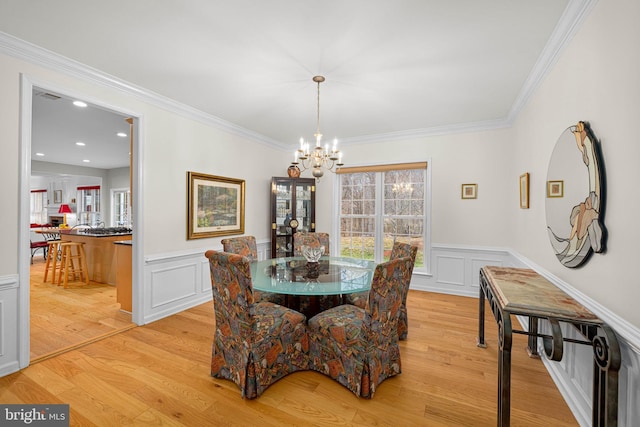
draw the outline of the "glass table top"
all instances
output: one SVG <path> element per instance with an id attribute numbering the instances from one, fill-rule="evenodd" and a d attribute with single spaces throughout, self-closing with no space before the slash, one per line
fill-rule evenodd
<path id="1" fill-rule="evenodd" d="M 304 257 L 288 257 L 264 260 L 252 263 L 251 270 L 254 289 L 259 291 L 293 295 L 337 295 L 369 291 L 374 271 L 377 264 L 372 261 L 342 257 L 322 257 L 317 264 L 307 263 Z"/>

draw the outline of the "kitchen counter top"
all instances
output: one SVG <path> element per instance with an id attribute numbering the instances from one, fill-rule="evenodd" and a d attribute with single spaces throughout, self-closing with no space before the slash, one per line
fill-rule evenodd
<path id="1" fill-rule="evenodd" d="M 81 236 L 96 237 L 128 236 L 132 235 L 132 230 L 130 229 L 119 227 L 115 227 L 111 228 L 89 228 L 67 229 L 60 229 L 60 234 Z"/>

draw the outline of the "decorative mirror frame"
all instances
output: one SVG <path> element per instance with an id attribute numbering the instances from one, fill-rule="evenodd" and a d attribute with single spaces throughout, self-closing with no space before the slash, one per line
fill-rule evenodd
<path id="1" fill-rule="evenodd" d="M 552 192 L 547 194 L 546 210 L 547 220 L 547 228 L 551 244 L 558 259 L 564 266 L 572 268 L 578 267 L 587 261 L 593 252 L 599 253 L 605 251 L 606 230 L 604 226 L 604 204 L 605 198 L 604 177 L 599 146 L 587 122 L 580 121 L 577 125 L 567 128 L 559 138 L 551 158 L 547 175 L 547 182 L 560 182 L 557 176 L 551 176 L 552 173 L 557 173 L 557 169 L 552 172 L 555 155 L 557 163 L 558 153 L 566 148 L 567 138 L 562 137 L 568 132 L 573 133 L 577 150 L 575 154 L 580 157 L 586 168 L 585 173 L 588 177 L 588 191 L 577 200 L 568 200 L 567 203 L 578 202 L 572 208 L 570 212 L 566 212 L 566 218 L 571 229 L 568 236 L 564 235 L 557 229 L 552 229 L 550 216 L 554 214 L 551 208 L 552 201 L 565 196 L 567 188 L 563 188 L 563 196 Z"/>

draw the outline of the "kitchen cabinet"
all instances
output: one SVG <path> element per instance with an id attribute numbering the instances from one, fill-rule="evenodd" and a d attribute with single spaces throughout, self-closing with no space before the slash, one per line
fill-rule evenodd
<path id="1" fill-rule="evenodd" d="M 302 231 L 315 232 L 315 178 L 299 178 L 273 177 L 271 184 L 271 258 L 293 256 L 293 236 L 295 232 Z"/>

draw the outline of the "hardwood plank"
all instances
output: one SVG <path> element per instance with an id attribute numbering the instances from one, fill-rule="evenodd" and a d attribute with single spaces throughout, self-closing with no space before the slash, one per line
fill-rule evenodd
<path id="1" fill-rule="evenodd" d="M 43 283 L 45 262 L 43 258 L 35 257 L 30 269 L 30 323 L 31 331 L 30 342 L 31 350 L 30 354 L 32 363 L 47 358 L 112 334 L 136 327 L 131 321 L 131 315 L 120 310 L 120 306 L 116 301 L 116 286 L 94 282 L 90 282 L 88 286 L 82 282 L 69 282 L 67 289 L 49 282 Z"/>
<path id="2" fill-rule="evenodd" d="M 258 425 L 266 427 L 283 425 L 314 426 L 326 425 L 365 426 L 427 425 L 432 426 L 492 426 L 496 425 L 497 391 L 497 327 L 491 318 L 486 321 L 487 350 L 476 347 L 478 299 L 411 291 L 408 298 L 409 338 L 401 343 L 402 374 L 382 382 L 372 400 L 360 399 L 336 382 L 319 373 L 309 371 L 294 373 L 273 384 L 260 398 L 250 401 L 241 399 L 238 387 L 230 381 L 210 378 L 210 359 L 214 325 L 213 308 L 210 302 L 164 319 L 111 336 L 41 362 L 0 380 L 0 401 L 14 403 L 70 403 L 72 425 L 160 424 L 169 425 Z M 577 423 L 540 360 L 529 358 L 526 353 L 526 337 L 516 335 L 514 342 L 512 376 L 512 426 L 573 426 Z"/>

